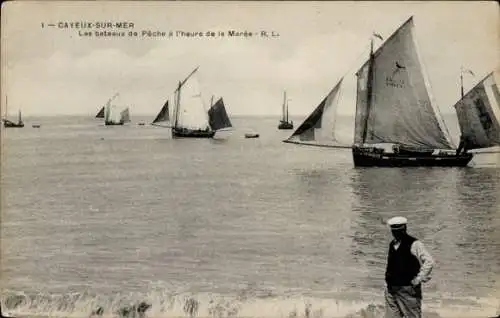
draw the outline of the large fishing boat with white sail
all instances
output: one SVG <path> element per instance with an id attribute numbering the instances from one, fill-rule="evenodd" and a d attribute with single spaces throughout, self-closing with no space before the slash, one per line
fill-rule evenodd
<path id="1" fill-rule="evenodd" d="M 352 153 L 355 166 L 465 166 L 472 160 L 473 154 L 456 154 L 446 126 L 430 95 L 430 86 L 418 53 L 414 32 L 413 16 L 411 17 L 394 32 L 376 52 L 373 51 L 373 39 L 372 37 L 369 60 L 357 71 L 357 93 L 354 142 Z"/>
<path id="2" fill-rule="evenodd" d="M 173 138 L 212 138 L 217 131 L 232 127 L 232 124 L 227 114 L 222 97 L 217 100 L 215 104 L 211 104 L 207 112 L 205 108 L 197 79 L 195 77 L 199 67 L 196 67 L 183 81 L 179 82 L 178 86 L 173 95 L 174 105 L 172 118 L 173 124 L 165 127 L 171 128 Z M 167 100 L 151 124 L 159 125 L 163 122 L 170 122 L 169 107 L 170 101 Z"/>
<path id="3" fill-rule="evenodd" d="M 291 143 L 338 148 L 351 148 L 354 165 L 358 167 L 380 166 L 385 167 L 418 166 L 466 166 L 474 156 L 469 153 L 458 153 L 452 145 L 451 137 L 438 109 L 431 97 L 430 86 L 418 53 L 414 33 L 413 17 L 409 17 L 374 53 L 373 46 L 374 37 L 384 40 L 381 35 L 374 33 L 371 40 L 369 58 L 356 73 L 356 107 L 353 142 L 349 144 L 337 140 L 335 133 L 336 110 L 339 99 L 343 77 L 311 114 L 285 142 Z"/>

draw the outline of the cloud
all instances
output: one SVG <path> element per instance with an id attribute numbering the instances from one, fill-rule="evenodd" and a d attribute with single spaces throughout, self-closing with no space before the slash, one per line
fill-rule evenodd
<path id="1" fill-rule="evenodd" d="M 366 58 L 369 37 L 375 31 L 387 38 L 409 15 L 410 10 L 416 12 L 416 35 L 437 102 L 443 111 L 448 111 L 458 95 L 457 77 L 461 64 L 479 74 L 485 74 L 498 64 L 498 33 L 487 32 L 498 28 L 498 14 L 482 6 L 475 6 L 477 15 L 469 15 L 471 5 L 461 5 L 451 12 L 442 4 L 412 4 L 410 8 L 386 3 L 376 9 L 369 2 L 354 6 L 319 3 L 304 5 L 297 3 L 269 4 L 239 3 L 240 6 L 223 3 L 204 4 L 204 12 L 194 5 L 176 3 L 161 5 L 156 3 L 138 9 L 124 3 L 98 10 L 99 3 L 83 7 L 78 11 L 66 9 L 32 11 L 36 20 L 87 19 L 110 20 L 109 12 L 121 12 L 120 20 L 134 20 L 138 29 L 202 31 L 213 30 L 226 32 L 230 29 L 258 32 L 263 29 L 279 32 L 280 36 L 274 39 L 252 38 L 189 39 L 185 38 L 161 39 L 82 39 L 70 32 L 58 30 L 40 30 L 31 22 L 10 18 L 7 88 L 12 113 L 19 107 L 27 114 L 58 114 L 95 113 L 103 103 L 117 91 L 121 93 L 123 100 L 132 103 L 131 115 L 145 113 L 154 116 L 177 85 L 194 67 L 200 65 L 199 80 L 207 103 L 212 94 L 223 97 L 231 114 L 279 114 L 283 90 L 288 90 L 291 114 L 307 114 L 315 107 L 343 75 L 347 75 L 345 82 L 346 100 L 352 101 L 348 107 L 339 107 L 339 111 L 352 112 L 355 86 L 353 74 Z M 467 84 L 472 85 L 477 79 L 470 78 Z M 22 28 L 26 23 L 31 28 Z M 384 14 L 391 9 L 391 15 Z"/>

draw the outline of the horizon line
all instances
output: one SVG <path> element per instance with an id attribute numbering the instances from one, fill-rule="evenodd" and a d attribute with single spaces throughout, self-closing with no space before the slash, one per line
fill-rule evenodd
<path id="1" fill-rule="evenodd" d="M 27 118 L 35 116 L 38 117 L 47 117 L 68 116 L 77 116 L 94 117 L 95 119 L 95 114 L 83 113 L 57 113 L 53 114 L 39 113 L 33 113 L 28 115 L 23 113 L 23 118 Z M 283 116 L 279 113 L 275 114 L 253 114 L 249 113 L 245 114 L 239 113 L 241 114 L 233 114 L 228 116 L 233 117 L 279 117 Z M 132 117 L 134 116 L 147 117 L 149 116 L 154 117 L 158 114 L 156 113 L 136 113 L 130 116 Z M 301 114 L 290 114 L 289 117 L 302 117 L 309 116 L 311 113 L 305 113 Z M 356 114 L 340 113 L 335 116 L 348 117 L 354 117 Z M 450 112 L 445 112 L 441 111 L 441 114 L 446 115 L 453 115 L 456 113 L 452 111 Z M 7 114 L 13 116 L 18 114 L 16 113 L 14 114 Z"/>

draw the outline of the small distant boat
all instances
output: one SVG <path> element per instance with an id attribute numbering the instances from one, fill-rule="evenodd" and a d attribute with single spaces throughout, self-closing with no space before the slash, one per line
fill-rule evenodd
<path id="1" fill-rule="evenodd" d="M 144 122 L 140 122 L 136 125 L 143 126 L 146 124 Z"/>
<path id="2" fill-rule="evenodd" d="M 108 126 L 119 125 L 123 125 L 128 122 L 130 122 L 130 118 L 129 109 L 128 107 L 123 110 L 119 113 L 119 119 L 116 118 L 116 105 L 112 105 L 109 100 L 105 108 L 105 125 Z"/>
<path id="3" fill-rule="evenodd" d="M 259 134 L 257 133 L 245 133 L 245 138 L 259 138 Z"/>
<path id="4" fill-rule="evenodd" d="M 6 96 L 6 101 L 5 116 L 2 120 L 5 128 L 23 128 L 24 126 L 24 124 L 22 120 L 22 115 L 20 110 L 19 109 L 18 116 L 18 122 L 16 123 L 7 119 L 7 98 Z"/>
<path id="5" fill-rule="evenodd" d="M 287 130 L 292 129 L 294 128 L 293 123 L 293 121 L 289 121 L 288 102 L 286 95 L 286 91 L 284 91 L 284 98 L 282 108 L 282 117 L 278 125 L 278 129 L 281 130 Z"/>
<path id="6" fill-rule="evenodd" d="M 39 128 L 42 126 L 39 124 L 32 124 L 32 127 L 35 128 Z"/>
<path id="7" fill-rule="evenodd" d="M 105 118 L 105 112 L 106 104 L 104 107 L 103 105 L 96 115 L 95 118 Z M 115 93 L 108 101 L 107 103 L 109 103 L 119 95 L 119 93 Z"/>

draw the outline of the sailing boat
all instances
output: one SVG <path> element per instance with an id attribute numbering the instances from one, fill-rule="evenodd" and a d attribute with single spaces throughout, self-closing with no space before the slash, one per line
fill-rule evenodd
<path id="1" fill-rule="evenodd" d="M 130 118 L 129 111 L 128 107 L 123 110 L 119 112 L 119 116 L 117 119 L 116 105 L 112 104 L 111 105 L 111 100 L 106 104 L 105 109 L 105 118 L 104 116 L 106 126 L 119 125 L 124 125 L 124 123 L 130 122 Z"/>
<path id="2" fill-rule="evenodd" d="M 102 106 L 102 107 L 96 115 L 95 118 L 105 118 L 105 107 L 107 106 Z M 120 93 L 114 93 L 116 94 L 107 101 L 110 102 L 116 98 L 119 94 Z"/>
<path id="3" fill-rule="evenodd" d="M 284 91 L 284 96 L 282 108 L 282 117 L 278 126 L 278 129 L 282 130 L 287 129 L 285 130 L 292 129 L 293 129 L 293 121 L 289 121 L 288 102 L 286 95 L 286 91 Z"/>
<path id="4" fill-rule="evenodd" d="M 467 152 L 468 150 L 481 149 L 500 146 L 500 94 L 496 79 L 500 78 L 500 71 L 490 73 L 464 95 L 463 84 L 461 90 L 461 98 L 454 106 L 458 118 L 461 135 L 461 142 L 456 153 Z"/>
<path id="5" fill-rule="evenodd" d="M 373 49 L 373 39 L 372 37 L 369 60 L 357 71 L 357 92 L 354 139 L 352 153 L 355 166 L 466 166 L 474 156 L 469 153 L 457 154 L 453 149 L 445 124 L 430 97 L 428 82 L 418 54 L 414 37 L 414 29 L 413 16 L 401 25 L 374 54 Z"/>
<path id="6" fill-rule="evenodd" d="M 343 77 L 327 95 L 313 111 L 293 133 L 289 138 L 282 142 L 324 147 L 341 148 L 351 148 L 351 144 L 347 144 L 339 142 L 336 137 L 335 131 L 336 113 L 336 109 L 339 102 L 340 90 L 343 81 Z"/>
<path id="7" fill-rule="evenodd" d="M 227 114 L 222 97 L 206 111 L 205 110 L 197 82 L 193 76 L 197 71 L 199 67 L 197 67 L 180 83 L 175 91 L 173 116 L 172 137 L 177 138 L 183 137 L 186 138 L 212 138 L 218 130 L 233 127 Z M 160 116 L 162 111 L 156 116 Z"/>
<path id="8" fill-rule="evenodd" d="M 7 119 L 7 98 L 6 96 L 6 101 L 5 116 L 6 117 L 1 120 L 4 122 L 4 127 L 7 128 L 23 128 L 24 126 L 24 124 L 22 120 L 21 110 L 18 111 L 18 122 L 16 123 Z"/>

